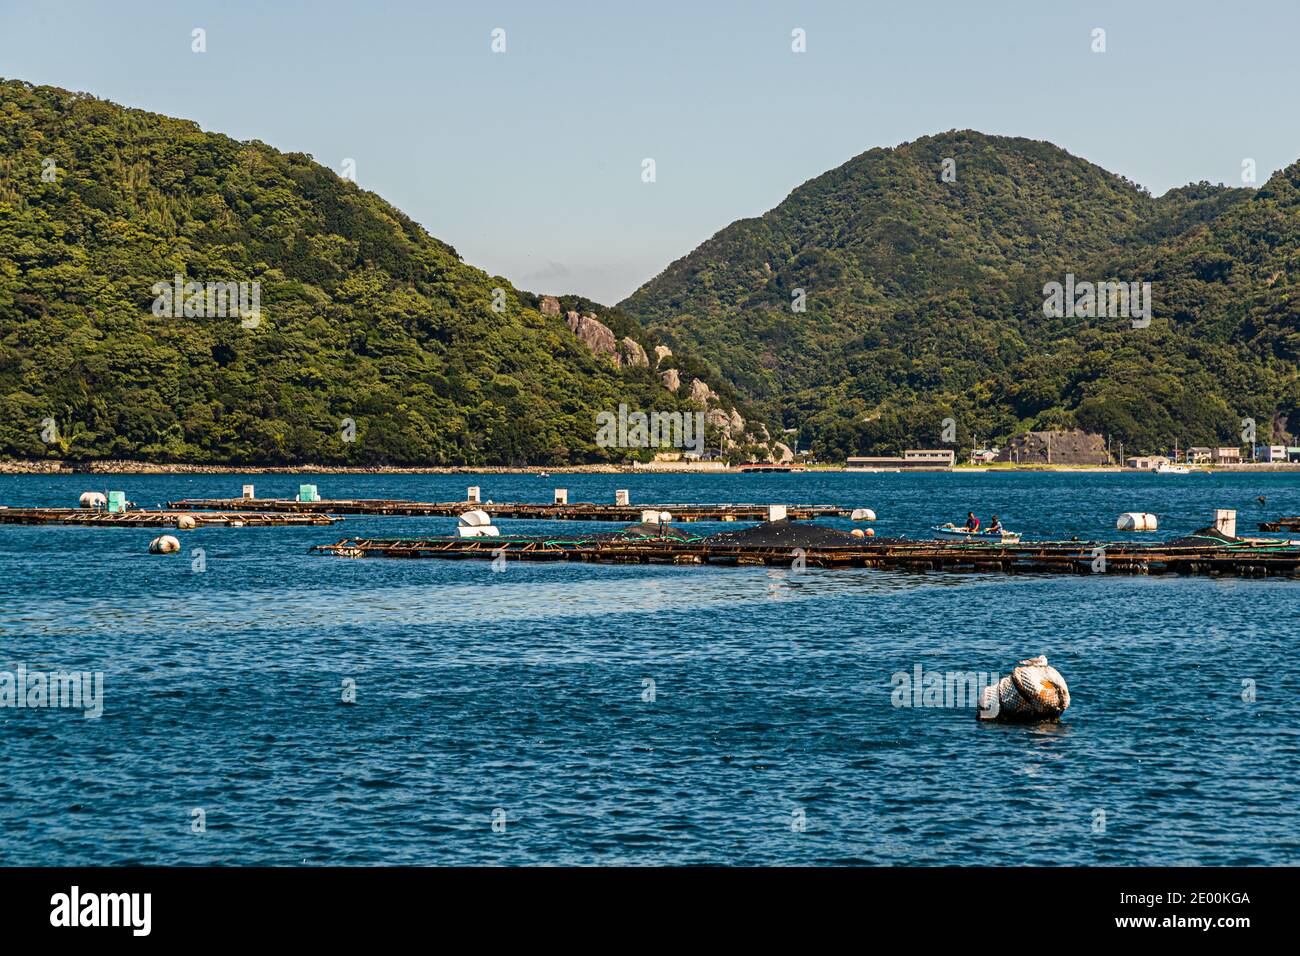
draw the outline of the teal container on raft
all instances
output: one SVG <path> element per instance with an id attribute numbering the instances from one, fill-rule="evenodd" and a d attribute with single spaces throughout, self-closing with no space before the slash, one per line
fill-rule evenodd
<path id="1" fill-rule="evenodd" d="M 126 511 L 126 500 L 124 491 L 109 491 L 107 495 L 107 511 L 110 513 L 122 513 Z"/>
<path id="2" fill-rule="evenodd" d="M 303 502 L 315 502 L 320 500 L 316 485 L 312 484 L 305 484 L 300 486 L 298 497 L 298 501 Z"/>

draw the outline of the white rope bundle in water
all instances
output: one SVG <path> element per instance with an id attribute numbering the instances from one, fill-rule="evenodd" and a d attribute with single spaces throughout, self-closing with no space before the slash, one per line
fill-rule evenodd
<path id="1" fill-rule="evenodd" d="M 981 719 L 1008 722 L 1028 722 L 1057 720 L 1070 704 L 1069 687 L 1060 673 L 1049 665 L 1046 657 L 1042 655 L 1035 658 L 1020 661 L 1010 676 L 985 688 L 981 694 L 977 717 Z"/>

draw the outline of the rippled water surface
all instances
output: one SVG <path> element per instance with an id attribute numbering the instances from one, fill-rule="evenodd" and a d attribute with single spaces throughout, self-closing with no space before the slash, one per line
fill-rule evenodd
<path id="1" fill-rule="evenodd" d="M 988 576 L 847 570 L 514 564 L 498 574 L 485 562 L 346 560 L 308 555 L 309 546 L 348 537 L 447 533 L 451 519 L 355 518 L 330 528 L 203 529 L 182 534 L 183 554 L 150 558 L 144 549 L 157 530 L 0 526 L 0 669 L 103 671 L 104 716 L 63 709 L 0 709 L 0 862 L 8 864 L 593 864 L 1194 864 L 1300 863 L 1300 742 L 1293 705 L 1300 693 L 1292 662 L 1300 582 L 1091 576 Z M 830 503 L 875 508 L 878 534 L 914 536 L 974 509 L 1032 537 L 1117 538 L 1114 517 L 1127 509 L 1158 513 L 1162 538 L 1207 525 L 1214 507 L 1237 508 L 1241 533 L 1265 517 L 1300 513 L 1300 475 L 830 475 L 699 476 L 125 476 L 108 481 L 144 507 L 182 496 L 233 496 L 247 480 L 264 496 L 291 495 L 302 480 L 317 482 L 323 496 L 459 500 L 472 482 L 492 499 L 545 501 L 558 483 L 576 500 L 612 501 L 615 488 L 629 488 L 634 502 L 737 501 Z M 1017 659 L 1044 652 L 1068 679 L 1074 702 L 1061 725 L 1029 728 L 977 725 L 970 708 L 894 707 L 892 675 L 906 671 L 1007 672 Z M 0 504 L 68 505 L 103 478 L 0 475 Z M 572 525 L 502 521 L 507 532 L 544 532 Z M 344 682 L 355 681 L 356 704 L 341 703 Z M 204 810 L 206 832 L 191 832 L 194 809 Z M 193 571 L 194 548 L 204 549 L 207 571 Z"/>

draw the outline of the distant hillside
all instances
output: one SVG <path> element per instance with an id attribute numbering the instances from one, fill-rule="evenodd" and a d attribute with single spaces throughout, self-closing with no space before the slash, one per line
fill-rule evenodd
<path id="1" fill-rule="evenodd" d="M 116 106 L 87 95 L 0 81 L 0 457 L 294 464 L 555 464 L 645 458 L 652 452 L 597 447 L 595 415 L 611 410 L 707 410 L 709 448 L 735 459 L 780 454 L 774 429 L 798 427 L 800 444 L 832 457 L 940 442 L 944 419 L 956 421 L 956 444 L 1034 429 L 1082 427 L 1107 434 L 1131 450 L 1238 440 L 1242 417 L 1255 417 L 1261 439 L 1297 433 L 1299 322 L 1293 297 L 1300 216 L 1295 166 L 1256 191 L 1194 184 L 1155 199 L 1131 183 L 1045 143 L 958 131 L 864 154 L 801 187 L 765 216 L 732 224 L 613 309 L 575 296 L 542 297 L 473 268 L 401 212 L 307 157 L 204 132 L 192 123 Z M 1154 322 L 1143 330 L 1117 319 L 1045 318 L 1042 285 L 1066 275 L 1152 282 Z M 239 282 L 258 294 L 254 320 L 220 307 Z M 214 292 L 194 298 L 185 283 L 213 284 Z"/>
<path id="2" fill-rule="evenodd" d="M 1007 436 L 1024 428 L 1083 427 L 1105 432 L 1132 449 L 1239 439 L 1242 417 L 1256 417 L 1260 436 L 1299 430 L 1295 368 L 1287 338 L 1299 331 L 1294 311 L 1286 311 L 1287 262 L 1294 263 L 1296 214 L 1288 170 L 1257 192 L 1198 183 L 1154 199 L 1136 185 L 1047 143 L 963 131 L 928 137 L 891 149 L 874 149 L 805 184 L 766 215 L 733 223 L 634 293 L 620 306 L 670 344 L 696 352 L 775 424 L 801 428 L 800 442 L 830 456 L 900 450 L 903 445 L 939 442 L 945 417 L 956 420 L 958 444 Z M 1045 319 L 1043 285 L 1069 274 L 1091 281 L 1151 281 L 1154 320 L 1147 329 L 1113 318 Z"/>
<path id="3" fill-rule="evenodd" d="M 0 83 L 0 456 L 242 463 L 539 464 L 621 459 L 625 451 L 595 447 L 595 414 L 626 402 L 632 409 L 667 410 L 697 407 L 665 388 L 655 370 L 595 354 L 558 316 L 541 314 L 537 297 L 461 262 L 456 252 L 384 201 L 304 156 L 201 131 L 194 123 L 125 108 L 84 95 L 12 81 Z M 184 287 L 174 316 L 157 298 L 180 275 L 182 283 L 259 283 L 260 315 L 186 315 Z M 647 345 L 653 338 L 629 321 Z"/>

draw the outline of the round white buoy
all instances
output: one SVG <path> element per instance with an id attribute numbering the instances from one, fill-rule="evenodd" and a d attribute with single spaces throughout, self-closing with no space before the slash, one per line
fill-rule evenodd
<path id="1" fill-rule="evenodd" d="M 166 554 L 179 552 L 181 547 L 178 539 L 170 535 L 163 535 L 154 539 L 149 543 L 148 550 L 150 554 Z"/>
<path id="2" fill-rule="evenodd" d="M 865 537 L 864 530 L 855 528 L 850 533 L 852 536 L 860 538 Z"/>
<path id="3" fill-rule="evenodd" d="M 459 518 L 459 526 L 464 527 L 485 527 L 491 525 L 491 518 L 485 511 L 478 509 L 474 509 L 462 513 Z"/>
<path id="4" fill-rule="evenodd" d="M 1116 530 L 1123 531 L 1153 531 L 1158 530 L 1158 523 L 1156 515 L 1148 513 L 1140 513 L 1130 512 L 1119 515 L 1116 522 Z"/>
<path id="5" fill-rule="evenodd" d="M 667 524 L 672 521 L 672 517 L 669 512 L 663 511 L 665 512 L 659 512 L 657 518 L 660 523 Z"/>
<path id="6" fill-rule="evenodd" d="M 1020 661 L 1010 676 L 986 687 L 981 692 L 977 717 L 982 720 L 991 720 L 1003 722 L 1030 722 L 1057 720 L 1070 705 L 1070 694 L 1064 678 L 1057 670 L 1049 665 L 1045 656 L 1041 655 L 1035 658 Z"/>
<path id="7" fill-rule="evenodd" d="M 89 491 L 80 495 L 79 502 L 79 507 L 91 509 L 101 509 L 106 507 L 107 501 L 106 496 L 99 492 Z"/>
<path id="8" fill-rule="evenodd" d="M 193 530 L 196 526 L 196 520 L 193 515 L 186 514 L 177 516 L 176 526 L 178 530 Z"/>
<path id="9" fill-rule="evenodd" d="M 876 514 L 872 509 L 866 508 L 858 508 L 851 511 L 850 520 L 855 521 L 872 521 L 876 520 Z"/>

